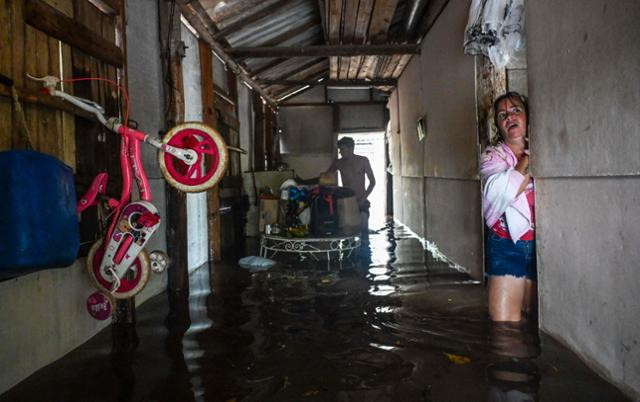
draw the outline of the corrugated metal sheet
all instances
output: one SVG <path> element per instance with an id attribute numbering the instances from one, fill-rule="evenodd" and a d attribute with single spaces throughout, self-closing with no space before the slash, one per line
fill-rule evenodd
<path id="1" fill-rule="evenodd" d="M 239 46 L 259 46 L 264 43 L 293 31 L 297 28 L 311 22 L 316 21 L 319 23 L 314 28 L 309 30 L 315 34 L 312 40 L 302 37 L 298 43 L 290 41 L 289 45 L 305 45 L 311 42 L 322 40 L 322 33 L 318 11 L 316 3 L 305 0 L 292 1 L 291 5 L 281 8 L 279 12 L 269 15 L 247 26 L 242 29 L 227 36 L 225 38 L 232 47 Z"/>
<path id="2" fill-rule="evenodd" d="M 215 38 L 225 46 L 236 47 L 279 46 L 296 47 L 326 44 L 326 35 L 322 20 L 329 24 L 327 0 L 199 0 L 200 4 L 206 11 L 219 31 Z M 343 32 L 353 34 L 359 16 L 361 16 L 359 27 L 370 27 L 374 19 L 376 24 L 375 33 L 378 44 L 382 34 L 387 43 L 403 42 L 404 35 L 405 10 L 409 5 L 409 0 L 375 0 L 376 7 L 372 8 L 373 1 L 368 7 L 358 6 L 356 15 L 350 2 L 336 15 L 333 9 L 330 18 L 334 35 L 337 26 L 340 37 L 337 43 L 342 43 Z M 330 64 L 328 56 L 324 58 L 325 62 L 306 57 L 275 58 L 248 58 L 238 60 L 259 83 L 261 79 L 271 79 L 306 80 L 323 76 L 328 78 L 330 74 Z M 410 57 L 397 55 L 393 56 L 348 57 L 332 58 L 339 61 L 339 66 L 343 66 L 335 78 L 396 78 L 400 76 Z M 297 87 L 284 87 L 279 85 L 268 87 L 268 91 L 275 95 L 289 92 Z M 371 43 L 372 39 L 367 36 L 360 43 Z M 348 17 L 344 16 L 347 9 L 350 13 Z M 348 2 L 354 0 L 342 0 Z"/>

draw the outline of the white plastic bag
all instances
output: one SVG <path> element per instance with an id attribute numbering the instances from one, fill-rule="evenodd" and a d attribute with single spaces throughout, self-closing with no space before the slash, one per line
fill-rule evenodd
<path id="1" fill-rule="evenodd" d="M 469 19 L 465 29 L 464 42 L 464 53 L 472 55 L 484 54 L 489 57 L 492 63 L 498 68 L 504 68 L 511 59 L 513 54 L 524 49 L 524 0 L 472 0 L 469 13 Z"/>
<path id="2" fill-rule="evenodd" d="M 260 271 L 267 270 L 276 265 L 276 261 L 267 258 L 256 256 L 249 256 L 241 258 L 238 262 L 239 266 L 243 268 L 255 271 Z"/>

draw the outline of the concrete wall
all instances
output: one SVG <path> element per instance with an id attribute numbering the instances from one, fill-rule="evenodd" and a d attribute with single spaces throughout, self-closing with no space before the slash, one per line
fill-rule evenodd
<path id="1" fill-rule="evenodd" d="M 4 392 L 40 368 L 56 360 L 86 341 L 109 324 L 110 320 L 96 321 L 87 313 L 85 305 L 87 297 L 95 291 L 87 275 L 84 257 L 69 267 L 42 271 L 0 282 L 0 340 L 0 393 Z M 127 26 L 128 50 L 128 79 L 132 118 L 138 121 L 140 129 L 155 135 L 163 126 L 163 113 L 160 60 L 158 44 L 158 26 L 156 1 L 128 1 L 127 12 L 130 21 L 136 21 L 135 26 Z M 157 166 L 155 150 L 143 148 L 144 166 L 150 178 L 154 202 L 163 217 L 165 211 L 164 182 Z M 153 275 L 146 287 L 136 298 L 136 304 L 140 304 L 166 288 L 166 275 Z M 156 249 L 166 250 L 165 224 L 162 224 L 148 245 L 148 251 Z"/>
<path id="2" fill-rule="evenodd" d="M 476 122 L 474 59 L 463 54 L 461 47 L 469 8 L 468 0 L 449 3 L 423 42 L 421 54 L 411 60 L 399 80 L 398 88 L 389 99 L 388 106 L 391 119 L 392 140 L 390 147 L 390 155 L 393 167 L 395 200 L 403 201 L 401 206 L 394 201 L 395 219 L 409 226 L 414 232 L 432 242 L 451 260 L 467 269 L 474 278 L 481 279 L 483 271 L 482 230 L 480 195 L 480 184 L 478 178 L 478 146 Z M 425 116 L 427 137 L 419 141 L 416 127 L 417 119 Z"/>
<path id="3" fill-rule="evenodd" d="M 139 123 L 139 128 L 152 135 L 157 136 L 164 127 L 164 100 L 162 84 L 162 70 L 158 40 L 159 31 L 157 5 L 152 2 L 128 1 L 127 6 L 127 16 L 135 19 L 145 15 L 144 23 L 132 24 L 127 25 L 127 37 L 128 91 L 131 103 L 131 117 Z M 149 146 L 142 146 L 144 168 L 149 178 L 153 197 L 153 203 L 157 207 L 161 217 L 166 217 L 165 181 L 160 171 L 157 159 L 157 151 Z M 158 250 L 166 251 L 166 219 L 162 219 L 159 228 L 145 248 L 149 251 Z M 153 275 L 144 292 L 151 296 L 166 290 L 166 275 Z M 143 293 L 139 298 L 143 301 L 148 297 Z"/>
<path id="4" fill-rule="evenodd" d="M 187 217 L 188 267 L 190 272 L 208 261 L 208 235 L 207 212 L 207 195 L 205 191 L 201 193 L 187 193 Z M 183 70 L 183 82 L 185 98 L 185 121 L 202 121 L 202 106 L 200 64 L 198 40 L 183 23 L 181 35 L 186 47 L 186 57 L 182 60 Z"/>
<path id="5" fill-rule="evenodd" d="M 371 93 L 370 89 L 354 89 L 328 88 L 317 86 L 288 99 L 280 108 L 278 118 L 282 133 L 281 142 L 282 160 L 300 176 L 304 178 L 315 177 L 321 172 L 326 171 L 337 156 L 336 135 L 340 132 L 385 131 L 388 118 L 383 103 L 361 103 L 370 101 Z M 327 101 L 335 102 L 327 105 Z"/>
<path id="6" fill-rule="evenodd" d="M 640 170 L 640 79 L 640 48 L 636 40 L 640 37 L 640 3 L 634 0 L 607 1 L 603 0 L 572 0 L 561 2 L 538 0 L 526 3 L 529 88 L 531 111 L 531 134 L 532 168 L 537 181 L 536 206 L 541 328 L 573 349 L 602 373 L 640 400 L 640 300 L 637 295 L 640 284 L 638 240 L 640 236 L 640 181 L 638 177 Z"/>

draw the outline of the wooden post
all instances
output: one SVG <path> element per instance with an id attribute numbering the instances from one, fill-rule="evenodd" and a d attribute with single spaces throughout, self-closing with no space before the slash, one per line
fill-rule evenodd
<path id="1" fill-rule="evenodd" d="M 265 139 L 264 112 L 265 106 L 258 94 L 254 93 L 253 100 L 255 117 L 254 132 L 254 171 L 265 171 Z"/>
<path id="2" fill-rule="evenodd" d="M 212 51 L 209 45 L 203 40 L 198 40 L 199 49 L 201 76 L 201 85 L 203 116 L 203 122 L 208 125 L 217 130 L 217 119 L 215 109 L 215 92 L 213 78 L 213 60 Z M 209 251 L 209 261 L 219 261 L 221 257 L 221 225 L 219 213 L 220 200 L 219 195 L 219 186 L 217 185 L 211 189 L 207 193 L 208 227 Z"/>
<path id="3" fill-rule="evenodd" d="M 181 27 L 180 13 L 175 3 L 159 2 L 163 72 L 164 93 L 165 101 L 165 120 L 167 129 L 184 120 L 184 93 L 182 77 L 182 56 L 179 51 Z M 187 217 L 186 194 L 166 184 L 167 195 L 167 250 L 173 262 L 173 266 L 168 271 L 168 288 L 170 292 L 188 294 L 189 290 L 187 238 Z M 171 32 L 167 32 L 169 27 L 173 27 Z"/>
<path id="4" fill-rule="evenodd" d="M 264 111 L 265 129 L 265 139 L 266 169 L 271 171 L 274 167 L 274 150 L 273 146 L 274 134 L 273 114 L 271 109 L 269 107 L 265 107 Z"/>

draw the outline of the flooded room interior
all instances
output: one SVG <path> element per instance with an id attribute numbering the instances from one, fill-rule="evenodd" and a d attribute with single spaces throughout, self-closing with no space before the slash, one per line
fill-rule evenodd
<path id="1" fill-rule="evenodd" d="M 640 46 L 640 3 L 633 0 L 227 0 L 3 0 L 0 7 L 0 222 L 4 228 L 0 248 L 0 402 L 182 401 L 640 401 L 639 247 L 640 185 Z"/>

